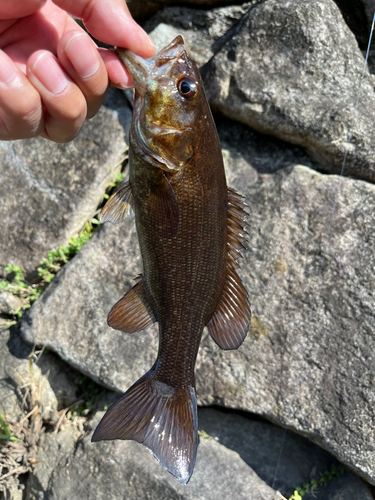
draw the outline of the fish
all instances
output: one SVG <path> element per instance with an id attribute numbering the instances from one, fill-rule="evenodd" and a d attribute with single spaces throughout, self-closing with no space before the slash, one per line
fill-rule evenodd
<path id="1" fill-rule="evenodd" d="M 237 273 L 242 248 L 246 248 L 246 204 L 242 196 L 227 186 L 219 139 L 198 69 L 185 48 L 183 38 L 179 35 L 151 60 L 144 60 L 126 49 L 116 48 L 117 54 L 132 77 L 135 87 L 132 122 L 129 137 L 129 179 L 108 201 L 101 214 L 101 222 L 119 223 L 134 214 L 143 270 L 135 285 L 113 306 L 108 316 L 108 326 L 126 333 L 136 333 L 157 321 L 159 329 L 159 348 L 155 363 L 149 371 L 129 388 L 126 393 L 109 408 L 93 434 L 92 441 L 121 439 L 134 440 L 144 445 L 164 468 L 183 484 L 187 484 L 193 472 L 198 444 L 198 427 L 194 369 L 204 327 L 222 350 L 237 349 L 243 342 L 249 329 L 251 316 L 248 294 Z"/>

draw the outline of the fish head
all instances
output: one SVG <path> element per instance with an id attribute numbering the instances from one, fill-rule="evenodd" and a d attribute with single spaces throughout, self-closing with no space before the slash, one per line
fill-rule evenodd
<path id="1" fill-rule="evenodd" d="M 116 49 L 117 53 L 132 77 L 136 89 L 133 114 L 133 136 L 138 146 L 155 163 L 164 170 L 170 171 L 179 170 L 187 164 L 199 149 L 199 140 L 208 124 L 210 113 L 199 72 L 194 62 L 188 57 L 182 36 L 178 36 L 170 44 L 161 50 L 153 60 L 145 60 L 124 49 Z"/>

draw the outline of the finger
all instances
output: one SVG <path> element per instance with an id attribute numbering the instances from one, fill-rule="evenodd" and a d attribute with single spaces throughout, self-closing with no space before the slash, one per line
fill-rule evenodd
<path id="1" fill-rule="evenodd" d="M 0 0 L 0 19 L 13 19 L 25 17 L 38 10 L 45 4 L 47 0 L 30 0 L 24 1 L 4 0 Z"/>
<path id="2" fill-rule="evenodd" d="M 134 85 L 131 77 L 126 71 L 123 65 L 117 56 L 114 51 L 105 49 L 99 49 L 99 52 L 103 60 L 107 70 L 108 76 L 109 81 L 114 85 L 122 89 L 129 89 L 134 87 Z"/>
<path id="3" fill-rule="evenodd" d="M 81 30 L 74 30 L 66 33 L 62 38 L 58 45 L 57 52 L 59 61 L 65 71 L 80 89 L 86 100 L 87 106 L 87 118 L 90 118 L 96 114 L 100 107 L 105 97 L 108 86 L 108 78 L 105 65 L 99 53 L 95 44 L 87 34 Z"/>
<path id="4" fill-rule="evenodd" d="M 0 48 L 6 47 L 6 52 L 21 69 L 26 73 L 26 65 L 29 58 L 33 53 L 39 50 L 48 50 L 56 55 L 57 45 L 64 33 L 67 22 L 71 19 L 66 12 L 62 10 L 50 1 L 45 4 L 43 8 L 31 15 L 17 21 L 17 23 L 0 35 Z"/>
<path id="5" fill-rule="evenodd" d="M 63 70 L 60 65 L 56 57 L 51 53 L 47 51 L 39 51 L 31 56 L 27 64 L 27 74 L 28 78 L 32 84 L 40 94 L 45 111 L 44 117 L 45 121 L 45 133 L 48 138 L 56 142 L 68 142 L 76 136 L 85 119 L 87 111 L 86 102 L 85 98 L 80 90 Z"/>
<path id="6" fill-rule="evenodd" d="M 109 44 L 127 48 L 139 56 L 147 58 L 152 56 L 155 51 L 155 47 L 146 33 L 132 18 L 124 0 L 111 0 L 110 8 L 108 8 L 108 0 L 54 0 L 54 3 L 76 17 L 82 19 L 90 33 L 97 39 Z"/>
<path id="7" fill-rule="evenodd" d="M 39 94 L 23 73 L 17 67 L 9 57 L 4 52 L 0 50 L 0 139 L 4 140 L 19 139 L 24 139 L 38 135 L 44 128 L 42 105 Z"/>

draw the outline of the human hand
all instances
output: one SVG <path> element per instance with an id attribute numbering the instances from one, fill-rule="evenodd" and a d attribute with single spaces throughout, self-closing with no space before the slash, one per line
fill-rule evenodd
<path id="1" fill-rule="evenodd" d="M 26 1 L 0 0 L 0 140 L 23 139 L 39 135 L 57 142 L 68 142 L 76 136 L 85 119 L 93 117 L 97 112 L 105 97 L 109 83 L 122 88 L 132 88 L 132 81 L 113 51 L 98 48 L 90 38 L 67 13 L 83 20 L 90 33 L 97 39 L 109 44 L 127 48 L 142 57 L 151 57 L 155 50 L 147 35 L 131 17 L 124 0 L 30 0 Z"/>

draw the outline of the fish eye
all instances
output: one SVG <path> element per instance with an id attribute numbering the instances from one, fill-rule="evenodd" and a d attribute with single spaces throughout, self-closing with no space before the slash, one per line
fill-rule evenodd
<path id="1" fill-rule="evenodd" d="M 184 97 L 185 99 L 190 100 L 194 99 L 197 94 L 198 91 L 196 83 L 194 81 L 187 77 L 182 77 L 177 83 L 177 87 L 180 94 L 180 95 Z"/>

